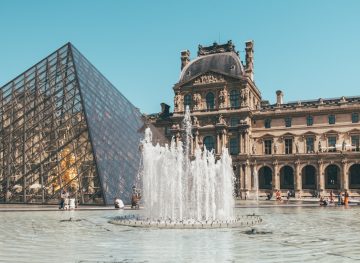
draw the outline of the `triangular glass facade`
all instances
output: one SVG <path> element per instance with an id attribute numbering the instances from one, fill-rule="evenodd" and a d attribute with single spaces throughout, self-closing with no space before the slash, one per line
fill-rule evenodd
<path id="1" fill-rule="evenodd" d="M 111 204 L 117 196 L 128 202 L 132 186 L 135 182 L 140 160 L 138 145 L 142 135 L 139 131 L 144 124 L 141 113 L 94 67 L 69 43 L 64 46 L 4 86 L 0 88 L 0 202 L 11 203 L 57 203 L 63 188 L 81 204 Z"/>

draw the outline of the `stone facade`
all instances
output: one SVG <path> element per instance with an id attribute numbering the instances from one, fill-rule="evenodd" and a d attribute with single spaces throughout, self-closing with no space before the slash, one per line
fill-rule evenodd
<path id="1" fill-rule="evenodd" d="M 233 43 L 231 41 L 222 45 L 214 44 L 208 47 L 199 46 L 198 57 L 191 61 L 189 50 L 181 52 L 181 78 L 174 86 L 174 111 L 149 116 L 150 121 L 161 130 L 170 140 L 171 137 L 180 138 L 181 130 L 181 123 L 186 105 L 190 107 L 193 120 L 193 149 L 197 145 L 213 149 L 218 156 L 226 146 L 233 158 L 233 165 L 236 178 L 236 193 L 243 196 L 254 193 L 258 186 L 260 196 L 278 189 L 284 193 L 291 190 L 298 196 L 309 196 L 347 190 L 353 195 L 360 194 L 360 171 L 359 156 L 360 127 L 359 125 L 360 97 L 344 97 L 332 99 L 321 99 L 284 103 L 282 91 L 276 91 L 276 103 L 271 105 L 261 98 L 261 94 L 254 81 L 253 41 L 246 42 L 245 55 L 245 64 L 241 61 Z"/>

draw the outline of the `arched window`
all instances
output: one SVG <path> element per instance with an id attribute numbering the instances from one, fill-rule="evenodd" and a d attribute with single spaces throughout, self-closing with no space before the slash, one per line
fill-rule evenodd
<path id="1" fill-rule="evenodd" d="M 339 185 L 339 180 L 340 170 L 338 166 L 333 164 L 328 166 L 327 166 L 325 170 L 325 188 L 328 189 L 339 189 L 340 183 Z"/>
<path id="2" fill-rule="evenodd" d="M 302 170 L 302 188 L 305 189 L 316 189 L 316 169 L 311 165 L 306 165 Z"/>
<path id="3" fill-rule="evenodd" d="M 258 175 L 259 189 L 272 189 L 272 171 L 269 167 L 265 166 L 261 167 L 263 168 L 260 168 Z"/>
<path id="4" fill-rule="evenodd" d="M 214 101 L 214 94 L 212 92 L 208 92 L 210 93 L 207 93 L 206 98 L 206 103 L 207 109 L 214 109 L 215 102 Z"/>
<path id="5" fill-rule="evenodd" d="M 185 110 L 186 106 L 190 106 L 189 107 L 191 106 L 191 102 L 192 98 L 191 99 L 191 94 L 186 94 L 184 97 L 184 108 Z"/>
<path id="6" fill-rule="evenodd" d="M 239 96 L 240 94 L 238 90 L 232 90 L 230 93 L 230 103 L 231 107 L 239 107 Z"/>
<path id="7" fill-rule="evenodd" d="M 203 141 L 203 143 L 206 148 L 206 149 L 210 151 L 214 149 L 214 145 L 215 145 L 214 141 L 214 137 L 212 136 L 206 136 Z"/>
<path id="8" fill-rule="evenodd" d="M 292 167 L 288 166 L 285 166 L 280 169 L 280 188 L 283 189 L 294 189 L 294 171 Z"/>

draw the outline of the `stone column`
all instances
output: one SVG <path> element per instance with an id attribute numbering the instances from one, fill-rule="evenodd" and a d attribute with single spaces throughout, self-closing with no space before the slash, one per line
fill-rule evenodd
<path id="1" fill-rule="evenodd" d="M 238 139 L 239 154 L 243 153 L 242 146 L 243 145 L 242 138 L 242 134 L 240 131 L 238 134 L 239 141 Z"/>
<path id="2" fill-rule="evenodd" d="M 298 160 L 296 161 L 295 162 L 295 189 L 296 195 L 299 199 L 301 197 L 302 185 L 302 178 L 300 168 L 300 161 Z"/>
<path id="3" fill-rule="evenodd" d="M 278 168 L 278 163 L 276 160 L 273 164 L 274 170 L 274 180 L 273 178 L 274 183 L 273 188 L 274 186 L 274 190 L 280 190 L 280 178 Z"/>
<path id="4" fill-rule="evenodd" d="M 321 195 L 324 191 L 325 187 L 325 180 L 324 169 L 324 165 L 322 160 L 319 160 L 318 163 L 318 175 L 317 179 L 318 185 L 318 190 Z"/>
<path id="5" fill-rule="evenodd" d="M 245 190 L 248 194 L 248 192 L 251 188 L 251 169 L 249 161 L 247 160 L 245 163 L 245 168 L 244 185 Z"/>
<path id="6" fill-rule="evenodd" d="M 245 153 L 248 154 L 249 154 L 249 147 L 250 141 L 249 136 L 249 132 L 247 129 L 245 132 L 245 142 L 246 140 L 245 145 Z"/>
<path id="7" fill-rule="evenodd" d="M 341 184 L 340 182 L 341 186 L 341 190 L 344 191 L 349 189 L 348 171 L 348 163 L 346 159 L 342 160 L 342 167 Z"/>
<path id="8" fill-rule="evenodd" d="M 217 147 L 216 152 L 217 154 L 221 154 L 221 146 L 220 137 L 220 133 L 221 132 L 217 131 L 216 146 Z"/>
<path id="9" fill-rule="evenodd" d="M 199 145 L 199 137 L 198 139 L 199 135 L 199 131 L 198 133 L 197 129 L 194 133 L 194 138 L 195 150 Z"/>

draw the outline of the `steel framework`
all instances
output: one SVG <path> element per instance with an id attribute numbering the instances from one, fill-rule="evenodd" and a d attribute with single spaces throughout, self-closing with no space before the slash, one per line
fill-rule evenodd
<path id="1" fill-rule="evenodd" d="M 82 204 L 111 204 L 114 197 L 118 196 L 127 201 L 136 177 L 139 163 L 139 154 L 137 146 L 141 137 L 139 130 L 144 124 L 139 111 L 77 50 L 72 44 L 68 43 L 8 83 L 0 89 L 0 202 L 11 203 L 57 203 L 61 192 L 65 189 Z"/>

